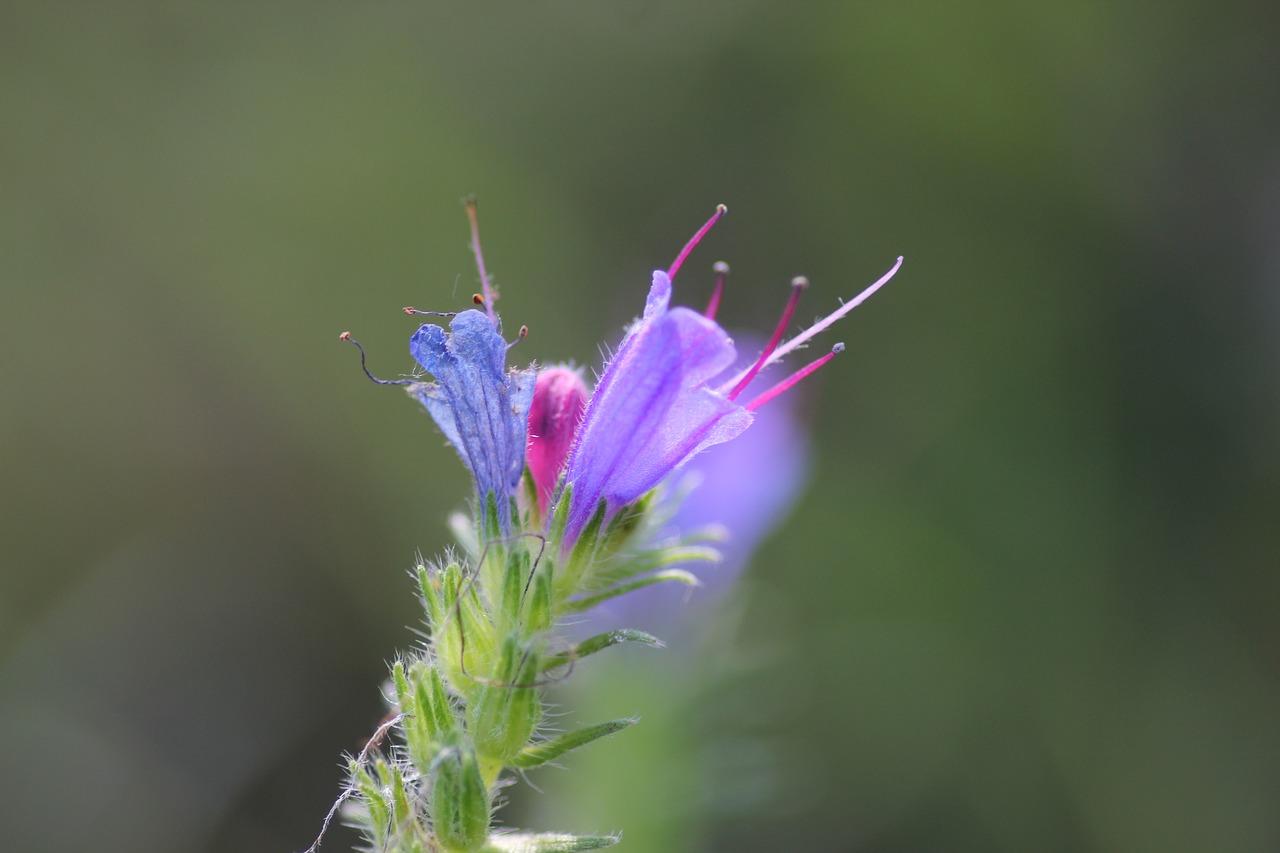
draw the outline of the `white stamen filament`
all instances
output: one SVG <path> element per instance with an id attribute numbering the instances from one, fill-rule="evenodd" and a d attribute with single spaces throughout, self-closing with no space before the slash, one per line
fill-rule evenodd
<path id="1" fill-rule="evenodd" d="M 791 352 L 800 347 L 835 323 L 871 296 L 894 276 L 902 264 L 904 259 L 901 255 L 890 270 L 848 302 L 843 303 L 839 308 L 794 337 L 779 345 L 760 366 L 761 370 L 779 361 Z M 753 369 L 749 366 L 720 385 L 720 392 L 724 393 L 733 388 Z"/>

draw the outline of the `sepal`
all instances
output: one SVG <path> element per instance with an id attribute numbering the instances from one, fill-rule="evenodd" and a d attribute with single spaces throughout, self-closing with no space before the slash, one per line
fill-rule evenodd
<path id="1" fill-rule="evenodd" d="M 476 692 L 477 676 L 488 675 L 496 650 L 492 626 L 474 583 L 457 562 L 451 562 L 442 569 L 433 572 L 422 566 L 418 570 L 418 581 L 432 634 L 432 643 L 435 649 L 437 662 L 448 685 L 468 699 Z"/>
<path id="2" fill-rule="evenodd" d="M 411 761 L 421 777 L 429 775 L 434 762 L 444 743 L 453 741 L 456 725 L 453 709 L 439 671 L 433 666 L 421 661 L 412 664 L 406 669 L 405 663 L 399 661 L 393 666 L 392 680 L 400 710 L 405 716 L 402 725 L 407 750 Z"/>
<path id="3" fill-rule="evenodd" d="M 607 501 L 601 499 L 574 542 L 567 563 L 567 569 L 563 576 L 564 583 L 571 585 L 577 584 L 585 572 L 593 563 L 601 543 L 601 532 L 604 526 L 608 510 Z"/>
<path id="4" fill-rule="evenodd" d="M 554 505 L 548 531 L 549 540 L 558 543 L 564 541 L 567 528 L 569 507 L 572 501 L 573 488 L 572 483 L 564 483 L 562 478 L 559 498 Z"/>
<path id="5" fill-rule="evenodd" d="M 497 627 L 500 634 L 515 630 L 521 625 L 521 612 L 524 606 L 526 593 L 532 582 L 531 574 L 532 556 L 526 548 L 516 546 L 510 549 L 506 557 L 502 580 L 501 592 L 498 604 L 499 616 Z"/>
<path id="6" fill-rule="evenodd" d="M 553 564 L 548 560 L 541 565 L 533 579 L 527 618 L 526 622 L 528 630 L 532 633 L 540 632 L 551 628 L 555 618 L 553 596 Z"/>

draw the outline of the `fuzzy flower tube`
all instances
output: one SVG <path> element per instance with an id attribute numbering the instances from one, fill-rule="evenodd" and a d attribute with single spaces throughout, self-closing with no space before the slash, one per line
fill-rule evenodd
<path id="1" fill-rule="evenodd" d="M 522 775 L 638 722 L 633 716 L 556 734 L 544 727 L 544 688 L 570 677 L 580 659 L 623 643 L 662 645 L 648 633 L 619 627 L 574 642 L 559 628 L 602 603 L 660 584 L 698 585 L 689 568 L 721 557 L 705 530 L 670 533 L 677 503 L 663 490 L 673 473 L 703 449 L 735 440 L 752 427 L 754 413 L 827 362 L 842 345 L 759 391 L 761 371 L 793 352 L 866 299 L 894 275 L 902 260 L 862 293 L 804 331 L 783 341 L 805 281 L 798 278 L 773 335 L 749 366 L 733 372 L 739 353 L 715 319 L 728 268 L 717 263 L 716 289 L 705 312 L 672 305 L 673 279 L 695 245 L 726 211 L 722 205 L 680 252 L 668 270 L 654 271 L 642 314 L 628 330 L 592 391 L 578 371 L 568 367 L 512 367 L 480 247 L 474 199 L 466 201 L 482 292 L 474 297 L 477 308 L 451 314 L 404 310 L 431 317 L 411 337 L 409 352 L 427 376 L 395 380 L 370 379 L 382 385 L 401 385 L 425 410 L 474 476 L 472 511 L 450 519 L 459 546 L 415 571 L 428 640 L 394 662 L 385 692 L 390 711 L 365 748 L 347 761 L 348 781 L 308 853 L 318 850 L 329 823 L 339 814 L 362 833 L 368 850 L 412 853 L 568 853 L 612 846 L 619 836 L 526 833 L 495 826 L 494 811 L 501 789 Z"/>

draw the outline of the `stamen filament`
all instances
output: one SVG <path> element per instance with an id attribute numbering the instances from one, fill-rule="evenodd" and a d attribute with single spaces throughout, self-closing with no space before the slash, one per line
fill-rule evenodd
<path id="1" fill-rule="evenodd" d="M 836 343 L 829 353 L 810 363 L 750 401 L 745 407 L 748 411 L 756 411 L 771 400 L 785 392 L 824 365 L 844 349 L 844 343 Z"/>
<path id="2" fill-rule="evenodd" d="M 456 317 L 458 312 L 442 312 L 428 311 L 417 309 L 411 306 L 407 306 L 402 309 L 405 314 L 410 316 L 417 315 L 447 317 Z"/>
<path id="3" fill-rule="evenodd" d="M 483 294 L 483 305 L 490 320 L 496 324 L 497 320 L 493 306 L 498 296 L 495 290 L 491 286 L 489 277 L 486 270 L 481 248 L 478 226 L 477 201 L 475 195 L 469 195 L 463 201 L 470 222 L 472 241 L 472 247 L 481 282 Z"/>
<path id="4" fill-rule="evenodd" d="M 719 203 L 714 214 L 694 235 L 679 253 L 667 273 L 669 278 L 673 280 L 680 267 L 694 248 L 722 215 L 727 212 L 727 207 Z"/>
<path id="5" fill-rule="evenodd" d="M 360 352 L 362 370 L 369 379 L 378 384 L 383 385 L 409 385 L 414 383 L 414 380 L 409 379 L 397 380 L 385 380 L 379 379 L 371 374 L 366 365 L 366 356 L 365 351 L 360 343 L 352 337 L 349 331 L 345 331 L 339 335 L 339 341 L 353 343 Z"/>
<path id="6" fill-rule="evenodd" d="M 726 262 L 720 261 L 713 266 L 716 277 L 713 291 L 704 314 L 709 319 L 715 319 L 725 287 L 730 268 Z"/>
<path id="7" fill-rule="evenodd" d="M 890 270 L 851 300 L 842 304 L 838 309 L 793 338 L 781 344 L 761 365 L 762 369 L 775 363 L 832 325 L 871 296 L 894 276 L 902 264 L 904 259 L 900 256 Z M 748 371 L 743 371 L 725 383 L 722 387 L 733 387 Z"/>
<path id="8" fill-rule="evenodd" d="M 790 322 L 802 292 L 808 285 L 808 280 L 802 276 L 798 276 L 792 280 L 792 291 L 777 325 L 771 337 L 755 363 L 737 382 L 727 396 L 731 400 L 735 400 L 760 371 L 768 358 L 777 347 Z"/>

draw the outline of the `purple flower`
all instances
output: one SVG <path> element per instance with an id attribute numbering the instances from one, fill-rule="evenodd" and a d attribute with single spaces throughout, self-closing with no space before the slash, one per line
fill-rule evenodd
<path id="1" fill-rule="evenodd" d="M 579 533 L 602 499 L 610 513 L 644 495 L 687 459 L 704 448 L 735 438 L 752 423 L 750 412 L 706 385 L 735 361 L 736 352 L 727 334 L 712 320 L 684 307 L 668 309 L 672 286 L 668 274 L 656 270 L 643 317 L 633 325 L 606 369 L 588 405 L 566 471 L 566 481 L 573 484 L 567 531 L 570 540 Z"/>
<path id="2" fill-rule="evenodd" d="M 667 272 L 655 271 L 642 317 L 632 325 L 603 374 L 587 407 L 569 458 L 565 476 L 569 501 L 565 545 L 571 545 L 603 501 L 608 516 L 644 495 L 699 451 L 736 438 L 752 424 L 753 412 L 806 377 L 843 349 L 843 344 L 741 405 L 737 399 L 763 369 L 793 351 L 866 299 L 896 272 L 898 265 L 859 296 L 784 344 L 782 339 L 807 280 L 793 280 L 791 297 L 772 336 L 755 363 L 723 382 L 721 376 L 736 360 L 736 351 L 728 335 L 714 320 L 728 268 L 717 264 L 717 287 L 705 315 L 683 307 L 669 308 L 673 278 L 691 250 L 725 211 L 721 205 L 714 216 L 693 236 Z"/>
<path id="3" fill-rule="evenodd" d="M 438 381 L 410 383 L 409 390 L 422 404 L 473 473 L 482 509 L 491 494 L 495 499 L 502 534 L 510 533 L 510 499 L 523 475 L 529 410 L 535 386 L 533 369 L 505 371 L 506 343 L 492 320 L 479 310 L 467 310 L 453 317 L 449 333 L 434 324 L 423 324 L 410 340 L 410 352 L 417 362 Z"/>

